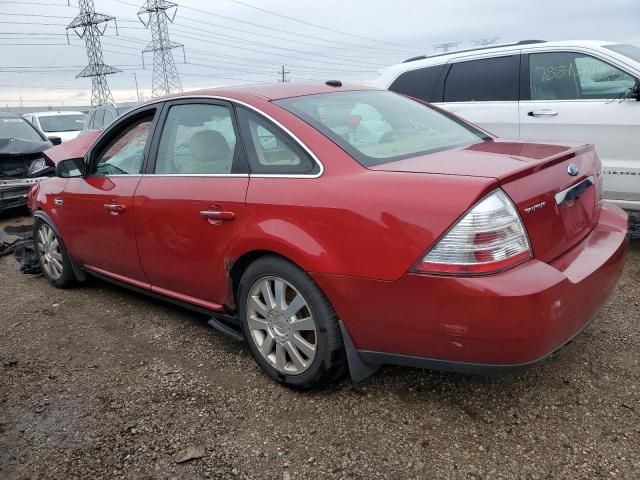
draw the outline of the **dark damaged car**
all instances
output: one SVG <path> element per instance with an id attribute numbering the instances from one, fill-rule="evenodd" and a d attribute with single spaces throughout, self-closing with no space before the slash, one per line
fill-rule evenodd
<path id="1" fill-rule="evenodd" d="M 22 117 L 9 113 L 0 113 L 0 213 L 13 208 L 25 206 L 27 202 L 27 196 L 30 186 L 43 178 L 52 174 L 52 168 L 48 165 L 43 156 L 44 151 L 54 145 L 58 145 L 61 141 L 59 137 L 51 137 L 47 138 Z"/>

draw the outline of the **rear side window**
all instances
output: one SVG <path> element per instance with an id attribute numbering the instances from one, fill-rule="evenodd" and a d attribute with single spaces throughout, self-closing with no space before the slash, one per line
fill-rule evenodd
<path id="1" fill-rule="evenodd" d="M 431 101 L 431 98 L 445 65 L 439 65 L 408 71 L 402 74 L 390 85 L 389 90 L 426 101 Z"/>
<path id="2" fill-rule="evenodd" d="M 320 169 L 317 163 L 288 135 L 263 117 L 244 108 L 238 108 L 237 112 L 239 124 L 250 165 L 251 173 L 288 175 L 293 174 L 312 174 L 319 173 Z"/>
<path id="3" fill-rule="evenodd" d="M 461 62 L 452 64 L 446 79 L 444 89 L 444 102 L 493 101 L 513 101 L 518 100 L 519 92 L 519 55 L 508 56 Z"/>
<path id="4" fill-rule="evenodd" d="M 635 78 L 623 71 L 601 60 L 586 54 L 570 52 L 552 52 L 554 53 L 529 54 L 529 82 L 532 100 L 567 100 L 590 99 L 607 99 L 616 97 L 634 87 L 635 83 Z"/>

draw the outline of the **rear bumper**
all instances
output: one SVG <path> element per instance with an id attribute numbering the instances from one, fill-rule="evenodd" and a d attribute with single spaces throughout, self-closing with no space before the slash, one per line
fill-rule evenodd
<path id="1" fill-rule="evenodd" d="M 626 210 L 636 211 L 640 211 L 640 201 L 627 200 L 607 199 L 607 201 L 618 206 L 619 207 Z"/>
<path id="2" fill-rule="evenodd" d="M 389 282 L 354 277 L 311 274 L 333 303 L 364 363 L 369 364 L 388 363 L 478 373 L 497 372 L 525 367 L 545 359 L 580 333 L 596 315 L 613 291 L 622 270 L 628 241 L 626 213 L 613 205 L 604 203 L 598 224 L 582 242 L 549 264 L 534 259 L 503 273 L 481 277 L 448 277 L 407 273 L 397 281 Z"/>

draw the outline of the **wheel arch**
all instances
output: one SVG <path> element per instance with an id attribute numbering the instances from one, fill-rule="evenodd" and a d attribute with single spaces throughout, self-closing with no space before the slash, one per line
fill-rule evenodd
<path id="1" fill-rule="evenodd" d="M 241 254 L 238 258 L 234 260 L 230 267 L 227 275 L 229 291 L 227 304 L 231 305 L 237 311 L 237 303 L 238 287 L 243 274 L 250 265 L 260 258 L 267 256 L 274 256 L 287 261 L 306 271 L 300 264 L 287 256 L 277 251 L 268 249 L 256 249 L 249 250 Z"/>
<path id="2" fill-rule="evenodd" d="M 54 221 L 45 211 L 40 208 L 33 211 L 34 223 L 34 229 L 36 224 L 35 222 L 39 221 L 48 225 L 54 232 L 58 240 L 65 250 L 72 268 L 75 277 L 77 281 L 82 282 L 86 280 L 86 273 L 82 270 L 74 259 L 73 256 L 65 244 L 64 239 Z M 35 241 L 35 234 L 34 236 L 34 243 Z"/>

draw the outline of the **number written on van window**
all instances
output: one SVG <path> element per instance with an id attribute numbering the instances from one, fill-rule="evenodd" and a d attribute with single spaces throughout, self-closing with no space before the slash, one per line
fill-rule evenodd
<path id="1" fill-rule="evenodd" d="M 635 85 L 635 79 L 625 72 L 603 61 L 585 54 L 566 52 L 556 52 L 552 53 L 533 54 L 529 56 L 531 100 L 562 100 L 611 98 L 628 90 Z"/>

